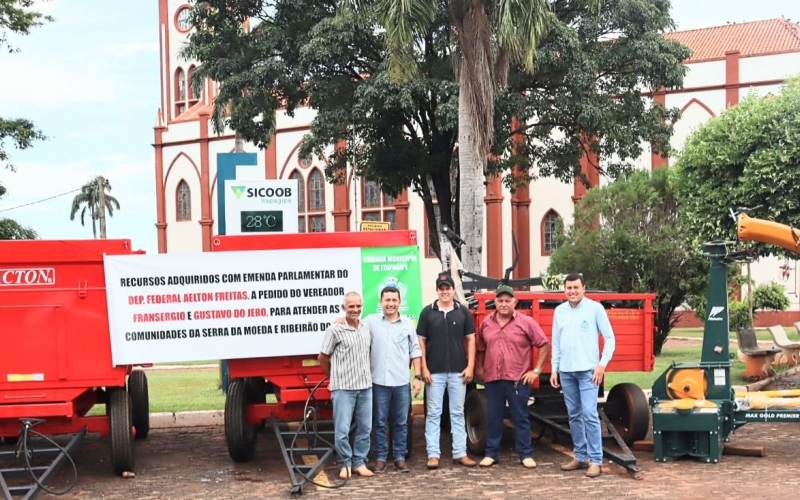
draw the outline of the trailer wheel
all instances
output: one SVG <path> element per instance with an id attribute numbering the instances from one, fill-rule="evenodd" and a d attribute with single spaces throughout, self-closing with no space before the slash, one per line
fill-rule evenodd
<path id="1" fill-rule="evenodd" d="M 146 439 L 149 433 L 150 425 L 150 410 L 148 384 L 146 375 L 143 370 L 133 370 L 128 379 L 128 391 L 131 397 L 132 411 L 132 424 L 136 431 L 135 435 L 135 439 L 141 440 Z"/>
<path id="2" fill-rule="evenodd" d="M 226 442 L 230 457 L 235 462 L 247 462 L 253 459 L 256 445 L 257 433 L 256 426 L 247 423 L 247 407 L 250 401 L 248 396 L 251 392 L 245 380 L 241 379 L 235 379 L 229 383 L 226 398 L 224 417 L 224 421 Z"/>
<path id="3" fill-rule="evenodd" d="M 531 421 L 531 436 L 534 441 L 540 441 L 544 436 L 545 430 L 544 426 L 537 422 Z"/>
<path id="4" fill-rule="evenodd" d="M 250 402 L 259 403 L 266 403 L 267 388 L 267 384 L 264 378 L 260 377 L 250 378 L 245 379 L 248 390 L 248 397 Z"/>
<path id="5" fill-rule="evenodd" d="M 604 407 L 607 416 L 625 443 L 629 445 L 646 437 L 648 433 L 650 424 L 650 408 L 646 396 L 640 387 L 631 383 L 622 383 L 614 386 L 609 392 L 606 399 L 608 407 Z"/>
<path id="6" fill-rule="evenodd" d="M 482 390 L 472 389 L 466 395 L 464 406 L 465 421 L 467 436 L 467 447 L 469 452 L 476 455 L 480 455 L 484 453 L 486 445 L 488 416 L 488 408 L 485 395 Z"/>
<path id="7" fill-rule="evenodd" d="M 132 413 L 130 397 L 125 387 L 111 387 L 106 389 L 108 394 L 107 413 L 109 417 L 111 462 L 115 474 L 120 475 L 125 472 L 133 472 L 135 465 L 132 442 Z"/>

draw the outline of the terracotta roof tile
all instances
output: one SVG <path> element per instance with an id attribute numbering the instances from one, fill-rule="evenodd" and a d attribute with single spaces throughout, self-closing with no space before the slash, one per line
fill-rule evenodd
<path id="1" fill-rule="evenodd" d="M 788 52 L 800 52 L 800 26 L 781 18 L 731 24 L 721 26 L 665 33 L 666 38 L 677 41 L 690 48 L 694 54 L 684 62 L 688 63 L 725 58 L 725 52 L 738 50 L 742 57 Z"/>

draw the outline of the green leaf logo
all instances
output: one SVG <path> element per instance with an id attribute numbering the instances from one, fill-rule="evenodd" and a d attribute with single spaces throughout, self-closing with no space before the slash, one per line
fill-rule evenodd
<path id="1" fill-rule="evenodd" d="M 242 195 L 243 195 L 245 191 L 245 187 L 243 186 L 231 186 L 231 188 L 233 192 L 237 199 L 240 199 Z"/>

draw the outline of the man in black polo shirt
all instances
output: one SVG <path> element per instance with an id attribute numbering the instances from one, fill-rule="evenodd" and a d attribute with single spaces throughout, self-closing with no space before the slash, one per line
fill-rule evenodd
<path id="1" fill-rule="evenodd" d="M 474 467 L 477 463 L 467 455 L 467 438 L 464 415 L 464 403 L 466 392 L 466 385 L 472 381 L 476 351 L 474 323 L 470 312 L 466 306 L 454 301 L 454 283 L 450 273 L 442 272 L 436 278 L 438 300 L 424 308 L 420 315 L 417 327 L 417 333 L 421 350 L 422 377 L 426 384 L 426 397 L 427 401 L 425 431 L 429 469 L 438 469 L 440 456 L 440 425 L 445 389 L 448 393 L 452 440 L 452 454 L 454 463 L 469 467 Z"/>

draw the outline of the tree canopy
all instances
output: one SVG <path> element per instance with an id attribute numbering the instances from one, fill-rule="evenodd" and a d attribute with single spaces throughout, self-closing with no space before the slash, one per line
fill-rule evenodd
<path id="1" fill-rule="evenodd" d="M 762 97 L 751 93 L 738 104 L 711 119 L 690 136 L 676 162 L 678 184 L 677 191 L 682 219 L 695 245 L 711 240 L 732 240 L 736 238 L 736 224 L 730 213 L 730 209 L 749 208 L 749 215 L 800 228 L 800 183 L 797 178 L 800 158 L 800 79 L 795 78 L 787 81 L 778 94 Z M 784 254 L 784 250 L 774 245 L 751 243 L 754 253 L 760 256 Z M 798 256 L 786 253 L 793 258 Z"/>
<path id="2" fill-rule="evenodd" d="M 37 239 L 38 235 L 36 231 L 31 228 L 20 225 L 19 223 L 12 219 L 4 218 L 0 218 L 0 240 L 20 240 Z"/>
<path id="3" fill-rule="evenodd" d="M 70 220 L 74 221 L 79 211 L 81 226 L 85 226 L 85 218 L 88 213 L 92 223 L 93 237 L 97 239 L 98 221 L 100 221 L 101 238 L 105 238 L 105 228 L 100 220 L 101 216 L 101 208 L 105 208 L 106 218 L 106 224 L 109 217 L 113 217 L 115 209 L 120 210 L 120 203 L 116 198 L 109 194 L 112 188 L 108 179 L 96 176 L 83 185 L 78 193 L 73 199 L 70 211 Z M 104 207 L 101 207 L 101 184 L 103 192 L 102 196 Z"/>
<path id="4" fill-rule="evenodd" d="M 10 44 L 8 38 L 9 33 L 14 33 L 18 35 L 28 35 L 32 29 L 52 20 L 50 16 L 45 16 L 33 9 L 33 0 L 0 0 L 0 50 L 7 49 L 9 53 L 18 52 L 17 48 Z M 7 140 L 17 149 L 25 149 L 31 147 L 35 141 L 47 139 L 45 135 L 29 120 L 21 118 L 5 118 L 0 115 L 0 166 L 4 166 L 13 170 L 14 166 L 10 162 Z"/>
<path id="5" fill-rule="evenodd" d="M 451 209 L 459 194 L 452 180 L 458 178 L 458 165 L 454 158 L 458 126 L 458 85 L 452 66 L 453 53 L 449 12 L 442 5 L 428 31 L 416 36 L 418 72 L 402 84 L 389 78 L 383 33 L 375 15 L 336 12 L 336 2 L 323 3 L 312 0 L 206 0 L 192 10 L 195 28 L 182 55 L 202 63 L 194 75 L 195 85 L 207 77 L 221 83 L 212 120 L 219 133 L 227 125 L 261 148 L 267 146 L 275 129 L 275 113 L 284 109 L 292 116 L 300 106 L 310 106 L 317 111 L 300 152 L 326 157 L 328 179 L 342 181 L 342 167 L 354 164 L 358 174 L 379 182 L 388 195 L 411 187 L 425 202 L 430 234 L 437 234 L 434 200 L 438 202 L 442 223 L 458 229 L 458 214 Z M 642 142 L 651 142 L 656 150 L 667 150 L 676 110 L 665 110 L 642 98 L 642 91 L 682 86 L 688 49 L 659 35 L 673 26 L 667 0 L 606 0 L 598 13 L 588 11 L 589 0 L 559 0 L 551 3 L 556 22 L 537 48 L 533 75 L 514 65 L 509 69 L 508 90 L 496 95 L 493 146 L 495 160 L 489 168 L 513 185 L 512 165 L 520 165 L 524 177 L 553 176 L 568 182 L 581 171 L 578 163 L 587 142 L 610 161 L 603 165 L 612 177 L 630 168 L 632 160 L 640 156 Z M 519 117 L 524 126 L 516 130 L 516 144 L 510 130 L 511 117 Z"/>
<path id="6" fill-rule="evenodd" d="M 552 274 L 582 272 L 589 288 L 621 292 L 656 292 L 656 332 L 654 345 L 655 355 L 659 354 L 670 331 L 679 318 L 674 312 L 691 295 L 704 294 L 708 271 L 708 260 L 702 256 L 700 250 L 687 244 L 679 224 L 677 203 L 674 190 L 674 172 L 668 169 L 659 169 L 652 172 L 638 171 L 623 176 L 613 183 L 589 191 L 576 208 L 574 221 L 560 247 L 552 254 L 548 272 Z"/>

